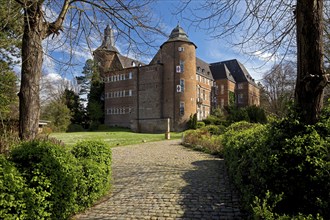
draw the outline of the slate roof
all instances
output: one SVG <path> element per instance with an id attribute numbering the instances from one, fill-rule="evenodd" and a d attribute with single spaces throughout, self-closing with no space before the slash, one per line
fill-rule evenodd
<path id="1" fill-rule="evenodd" d="M 169 34 L 169 39 L 160 46 L 161 49 L 163 45 L 169 42 L 178 41 L 188 42 L 192 44 L 197 48 L 197 47 L 194 43 L 189 40 L 188 36 L 183 29 L 183 28 L 179 26 L 179 24 L 178 23 L 177 27 L 176 27 L 172 30 L 170 36 Z"/>
<path id="2" fill-rule="evenodd" d="M 211 64 L 210 67 L 212 74 L 215 80 L 223 79 L 227 79 L 235 83 L 237 83 L 236 82 L 233 76 L 230 72 L 226 64 L 220 64 L 216 63 L 218 64 Z"/>
<path id="3" fill-rule="evenodd" d="M 234 82 L 240 83 L 243 82 L 248 82 L 256 86 L 258 86 L 257 85 L 254 80 L 243 65 L 238 61 L 235 59 L 231 60 L 223 61 L 220 62 L 214 63 L 209 64 L 211 65 L 212 74 L 214 74 L 216 79 L 226 78 L 229 79 L 227 69 L 235 80 Z"/>
<path id="4" fill-rule="evenodd" d="M 133 67 L 133 62 L 135 63 L 135 67 L 138 67 L 139 65 L 142 66 L 147 65 L 143 63 L 134 59 L 124 56 L 120 54 L 118 54 L 118 57 L 121 63 L 123 68 L 128 68 Z"/>
<path id="5" fill-rule="evenodd" d="M 210 68 L 210 64 L 209 64 L 197 57 L 196 58 L 196 70 L 197 74 L 201 75 L 209 79 L 213 80 L 213 76 Z"/>

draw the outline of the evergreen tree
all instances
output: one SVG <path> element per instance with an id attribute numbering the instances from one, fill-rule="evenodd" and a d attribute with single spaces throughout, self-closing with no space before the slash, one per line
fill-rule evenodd
<path id="1" fill-rule="evenodd" d="M 63 94 L 63 98 L 64 102 L 70 111 L 72 116 L 70 122 L 71 120 L 71 124 L 75 124 L 80 125 L 84 128 L 86 128 L 88 121 L 87 123 L 86 111 L 82 104 L 80 102 L 79 95 L 75 94 L 74 91 L 66 89 L 65 90 Z"/>

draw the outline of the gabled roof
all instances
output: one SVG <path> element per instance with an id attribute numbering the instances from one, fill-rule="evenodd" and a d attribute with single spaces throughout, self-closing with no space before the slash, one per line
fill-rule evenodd
<path id="1" fill-rule="evenodd" d="M 211 71 L 210 69 L 210 65 L 204 61 L 197 57 L 196 58 L 196 70 L 197 74 L 202 75 L 207 78 L 213 80 L 213 76 Z"/>
<path id="2" fill-rule="evenodd" d="M 119 61 L 120 61 L 123 68 L 127 68 L 134 67 L 142 66 L 147 65 L 141 62 L 128 57 L 124 56 L 120 54 L 118 54 Z"/>
<path id="3" fill-rule="evenodd" d="M 210 68 L 212 73 L 215 80 L 226 79 L 227 79 L 235 83 L 236 83 L 235 79 L 234 78 L 225 64 L 220 64 L 214 65 L 211 64 Z"/>
<path id="4" fill-rule="evenodd" d="M 243 65 L 238 61 L 235 59 L 231 60 L 223 61 L 215 63 L 211 63 L 211 69 L 220 69 L 221 67 L 218 66 L 226 66 L 222 68 L 228 67 L 227 68 L 233 77 L 236 82 L 239 83 L 244 82 L 248 82 L 256 86 L 257 86 L 254 80 Z"/>

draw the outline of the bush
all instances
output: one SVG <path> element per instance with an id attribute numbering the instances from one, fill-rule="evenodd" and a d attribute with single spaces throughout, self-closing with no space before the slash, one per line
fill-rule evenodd
<path id="1" fill-rule="evenodd" d="M 72 150 L 72 154 L 82 163 L 83 174 L 79 182 L 78 193 L 78 197 L 77 202 L 82 206 L 89 206 L 97 199 L 101 196 L 105 194 L 110 187 L 111 171 L 111 149 L 106 143 L 98 141 L 83 141 L 77 143 Z"/>
<path id="2" fill-rule="evenodd" d="M 190 118 L 187 123 L 188 129 L 197 129 L 197 113 L 193 114 L 195 115 L 190 115 Z"/>
<path id="3" fill-rule="evenodd" d="M 109 130 L 109 126 L 104 124 L 101 124 L 99 125 L 97 130 L 100 131 L 105 131 Z"/>
<path id="4" fill-rule="evenodd" d="M 101 123 L 97 121 L 93 121 L 90 123 L 89 130 L 92 131 L 97 131 L 100 124 Z"/>
<path id="5" fill-rule="evenodd" d="M 85 131 L 83 127 L 81 126 L 83 125 L 77 124 L 70 124 L 68 127 L 67 132 L 80 132 Z"/>
<path id="6" fill-rule="evenodd" d="M 30 142 L 26 142 L 13 149 L 11 153 L 11 159 L 16 165 L 21 174 L 26 181 L 27 186 L 36 194 L 26 206 L 27 212 L 29 219 L 41 219 L 45 218 L 58 219 L 65 219 L 72 213 L 78 211 L 78 207 L 76 204 L 76 198 L 77 194 L 76 189 L 78 185 L 78 177 L 81 169 L 76 159 L 71 154 L 67 152 L 60 146 L 44 141 L 34 141 Z"/>
<path id="7" fill-rule="evenodd" d="M 32 191 L 29 192 L 25 184 L 25 181 L 12 162 L 8 161 L 3 155 L 0 155 L 0 219 L 25 219 L 27 214 L 26 211 L 26 205 L 27 201 L 26 200 L 30 198 Z"/>
<path id="8" fill-rule="evenodd" d="M 197 129 L 201 128 L 205 126 L 205 123 L 201 121 L 199 122 L 197 122 Z"/>
<path id="9" fill-rule="evenodd" d="M 103 195 L 110 188 L 111 168 L 111 151 L 107 144 L 95 141 L 79 142 L 72 150 L 72 154 L 59 145 L 48 141 L 36 140 L 35 141 L 22 143 L 12 150 L 9 160 L 0 155 L 0 219 L 66 219 L 74 213 L 90 205 Z"/>
<path id="10" fill-rule="evenodd" d="M 222 125 L 216 126 L 218 125 L 208 125 L 206 126 L 201 128 L 201 130 L 203 130 L 207 131 L 212 135 L 219 135 L 224 133 L 225 129 L 226 128 Z"/>
<path id="11" fill-rule="evenodd" d="M 329 142 L 325 139 L 321 137 L 313 126 L 306 126 L 302 124 L 296 119 L 288 118 L 268 125 L 250 124 L 244 122 L 236 123 L 229 127 L 227 131 L 223 136 L 224 155 L 228 166 L 229 172 L 235 184 L 241 191 L 245 206 L 248 210 L 255 199 L 256 195 L 259 200 L 258 205 L 255 204 L 253 211 L 264 212 L 270 214 L 268 211 L 274 212 L 274 216 L 300 216 L 312 214 L 313 216 L 322 215 L 324 218 L 329 219 L 330 178 L 329 173 L 330 168 L 329 147 Z M 265 200 L 267 204 L 259 203 Z M 266 196 L 268 191 L 271 196 Z"/>
<path id="12" fill-rule="evenodd" d="M 223 121 L 219 118 L 215 116 L 211 115 L 210 115 L 205 119 L 203 119 L 203 121 L 205 124 L 206 125 L 219 125 L 223 124 Z"/>
<path id="13" fill-rule="evenodd" d="M 264 109 L 261 108 L 254 105 L 252 106 L 246 107 L 246 110 L 249 118 L 249 122 L 254 123 L 260 123 L 264 124 L 267 123 L 267 118 Z"/>
<path id="14" fill-rule="evenodd" d="M 197 130 L 189 130 L 184 133 L 184 137 L 182 143 L 183 145 L 191 148 L 195 150 L 202 151 L 208 153 L 217 155 L 222 156 L 223 154 L 223 150 L 221 142 L 221 136 L 213 135 L 205 129 L 201 129 Z"/>

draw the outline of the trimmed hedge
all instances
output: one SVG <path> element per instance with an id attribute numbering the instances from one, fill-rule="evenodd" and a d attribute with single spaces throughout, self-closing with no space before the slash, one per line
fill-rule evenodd
<path id="1" fill-rule="evenodd" d="M 83 158 L 66 151 L 62 146 L 46 141 L 34 141 L 30 142 L 24 142 L 12 150 L 9 160 L 0 157 L 1 168 L 0 171 L 1 195 L 0 208 L 0 219 L 67 219 L 69 216 L 91 204 L 108 190 L 110 186 L 111 168 L 111 152 L 109 147 L 105 143 L 95 142 L 89 142 L 84 145 L 84 141 L 74 148 L 76 153 L 87 144 L 89 149 L 96 148 L 93 152 L 93 156 L 87 156 Z"/>
<path id="2" fill-rule="evenodd" d="M 223 136 L 224 156 L 229 169 L 229 173 L 235 184 L 242 194 L 242 200 L 245 205 L 245 208 L 252 212 L 255 218 L 268 219 L 287 219 L 294 218 L 303 219 L 305 218 L 310 219 L 317 216 L 322 216 L 326 219 L 330 218 L 329 212 L 330 208 L 329 200 L 330 196 L 330 177 L 329 173 L 330 167 L 330 145 L 327 138 L 323 138 L 313 126 L 305 126 L 294 119 L 286 119 L 268 124 L 269 125 L 251 124 L 244 122 L 236 123 L 229 127 L 227 131 Z"/>

